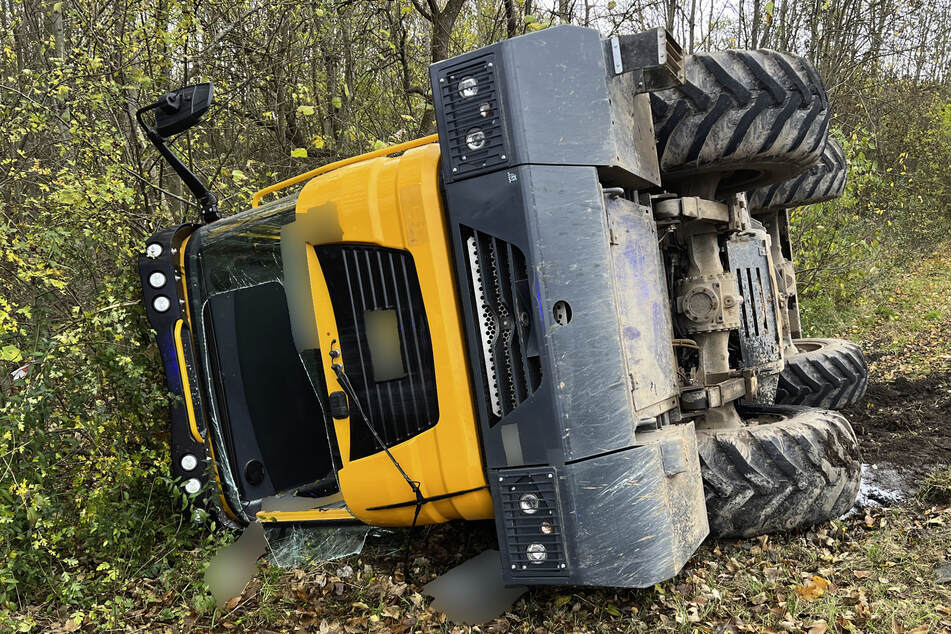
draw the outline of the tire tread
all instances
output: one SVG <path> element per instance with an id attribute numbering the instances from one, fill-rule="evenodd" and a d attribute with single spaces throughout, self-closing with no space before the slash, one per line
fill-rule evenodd
<path id="1" fill-rule="evenodd" d="M 783 421 L 720 431 L 697 430 L 698 442 L 711 534 L 720 537 L 746 537 L 791 529 L 826 521 L 840 516 L 851 508 L 858 493 L 861 474 L 861 462 L 856 439 L 847 420 L 835 411 L 788 406 L 758 406 L 751 410 L 783 415 Z"/>

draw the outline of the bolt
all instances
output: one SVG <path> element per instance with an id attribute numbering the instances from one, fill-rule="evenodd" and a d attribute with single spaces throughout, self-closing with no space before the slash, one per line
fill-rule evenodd
<path id="1" fill-rule="evenodd" d="M 505 160 L 507 158 L 505 154 L 501 154 L 500 157 L 500 159 Z"/>

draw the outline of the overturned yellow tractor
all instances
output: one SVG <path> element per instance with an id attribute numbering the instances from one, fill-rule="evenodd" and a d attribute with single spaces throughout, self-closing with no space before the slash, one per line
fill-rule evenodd
<path id="1" fill-rule="evenodd" d="M 203 222 L 161 229 L 148 240 L 139 263 L 147 310 L 176 400 L 171 421 L 172 471 L 188 493 L 217 503 L 228 522 L 343 523 L 396 526 L 495 518 L 504 583 L 644 587 L 675 575 L 707 534 L 746 535 L 790 528 L 840 515 L 854 504 L 860 469 L 855 436 L 840 413 L 801 405 L 842 406 L 861 398 L 866 372 L 860 350 L 848 348 L 849 365 L 830 379 L 789 363 L 797 355 L 818 356 L 800 337 L 784 205 L 749 206 L 745 191 L 812 177 L 826 147 L 829 110 L 822 82 L 806 61 L 781 53 L 737 51 L 687 57 L 663 29 L 604 39 L 594 30 L 565 26 L 517 37 L 431 66 L 437 135 L 325 166 L 259 191 L 251 209 L 219 220 L 216 200 L 167 148 L 165 140 L 194 124 L 212 102 L 211 84 L 186 87 L 139 111 L 142 127 L 202 203 Z"/>

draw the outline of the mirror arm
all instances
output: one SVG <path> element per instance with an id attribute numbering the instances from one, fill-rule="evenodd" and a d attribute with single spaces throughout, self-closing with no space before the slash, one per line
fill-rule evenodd
<path id="1" fill-rule="evenodd" d="M 157 102 L 139 109 L 136 113 L 137 122 L 144 131 L 147 137 L 171 166 L 198 201 L 204 223 L 210 223 L 219 219 L 218 208 L 218 199 L 198 178 L 165 143 L 166 140 L 142 120 L 142 114 L 161 106 L 165 102 Z"/>

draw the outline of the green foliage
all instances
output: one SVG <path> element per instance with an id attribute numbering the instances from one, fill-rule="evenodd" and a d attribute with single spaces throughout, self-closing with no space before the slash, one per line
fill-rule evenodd
<path id="1" fill-rule="evenodd" d="M 869 100 L 907 104 L 901 113 L 885 114 L 871 131 L 863 125 L 834 129 L 832 133 L 842 144 L 848 157 L 849 175 L 845 195 L 840 199 L 795 210 L 791 220 L 804 323 L 809 332 L 833 332 L 844 324 L 850 308 L 875 301 L 881 282 L 912 260 L 918 259 L 946 241 L 951 224 L 951 182 L 947 177 L 947 165 L 951 164 L 951 93 L 945 89 L 926 90 L 917 84 L 898 80 L 869 86 Z"/>
<path id="2" fill-rule="evenodd" d="M 192 524 L 182 489 L 169 479 L 166 421 L 168 398 L 158 357 L 142 310 L 134 257 L 154 222 L 144 215 L 143 191 L 128 164 L 130 139 L 112 110 L 129 98 L 128 87 L 112 72 L 103 73 L 103 60 L 86 50 L 76 50 L 67 62 L 37 58 L 38 67 L 2 81 L 0 118 L 4 123 L 0 139 L 0 268 L 0 356 L 3 372 L 0 382 L 0 630 L 5 612 L 44 602 L 82 611 L 86 619 L 120 608 L 110 598 L 130 576 L 155 576 L 186 561 L 189 551 L 207 537 L 204 528 Z"/>

